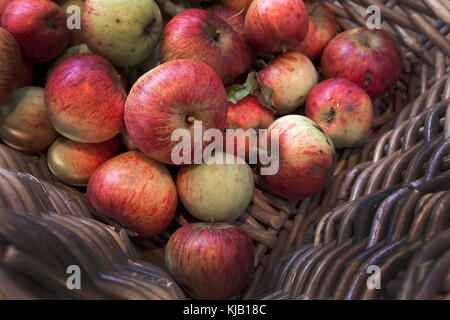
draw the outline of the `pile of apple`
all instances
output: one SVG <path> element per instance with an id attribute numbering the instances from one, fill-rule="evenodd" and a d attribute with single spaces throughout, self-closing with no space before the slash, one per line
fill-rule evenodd
<path id="1" fill-rule="evenodd" d="M 166 263 L 171 274 L 193 298 L 231 298 L 245 287 L 252 271 L 254 251 L 252 240 L 238 225 L 230 223 L 240 216 L 252 200 L 255 182 L 252 174 L 264 165 L 251 166 L 237 161 L 238 149 L 243 149 L 248 158 L 249 144 L 236 143 L 233 153 L 216 152 L 211 160 L 230 160 L 235 163 L 215 161 L 181 165 L 172 161 L 178 143 L 170 138 L 177 129 L 185 129 L 194 134 L 194 123 L 201 121 L 202 129 L 268 129 L 267 140 L 276 132 L 279 146 L 279 169 L 276 174 L 262 176 L 265 186 L 280 197 L 302 199 L 313 196 L 325 188 L 332 178 L 335 164 L 335 149 L 360 145 L 370 132 L 374 114 L 372 101 L 382 96 L 394 86 L 402 71 L 402 57 L 399 47 L 390 35 L 381 30 L 355 29 L 336 34 L 337 26 L 333 12 L 321 1 L 283 0 L 226 0 L 189 9 L 171 17 L 153 0 L 60 0 L 0 0 L 0 137 L 5 144 L 27 153 L 47 152 L 49 169 L 62 181 L 72 186 L 87 186 L 87 199 L 98 218 L 114 220 L 141 238 L 150 238 L 163 232 L 171 222 L 177 209 L 178 201 L 198 222 L 182 226 L 171 237 L 166 247 Z M 74 5 L 81 9 L 81 30 L 67 30 L 67 20 Z M 208 147 L 209 141 L 199 145 L 189 144 L 187 158 L 191 160 Z M 39 71 L 33 82 L 33 68 Z"/>

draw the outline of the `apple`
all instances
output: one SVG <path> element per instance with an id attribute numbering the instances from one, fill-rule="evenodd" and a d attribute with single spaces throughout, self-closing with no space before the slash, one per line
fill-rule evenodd
<path id="1" fill-rule="evenodd" d="M 13 36 L 5 29 L 0 27 L 0 106 L 4 104 L 9 98 L 11 94 L 16 87 L 18 82 L 17 77 L 17 72 L 21 66 L 21 52 L 18 44 Z"/>
<path id="2" fill-rule="evenodd" d="M 205 10 L 199 9 L 190 9 L 180 13 L 170 20 L 163 32 L 160 44 L 161 63 L 173 60 L 182 59 L 198 60 L 207 64 L 216 72 L 225 84 L 229 84 L 240 74 L 249 67 L 248 51 L 248 44 L 244 41 L 242 36 L 235 31 L 228 23 L 218 16 Z"/>
<path id="3" fill-rule="evenodd" d="M 244 33 L 245 12 L 237 10 L 229 6 L 225 5 L 214 5 L 206 8 L 207 11 L 217 15 L 229 24 L 241 37 L 242 41 L 245 45 L 244 46 L 245 61 L 242 65 L 242 69 L 240 73 L 243 73 L 250 68 L 252 64 L 256 57 L 256 50 L 247 40 Z"/>
<path id="4" fill-rule="evenodd" d="M 29 153 L 36 153 L 42 151 L 47 148 L 58 135 L 53 128 L 47 115 L 44 99 L 44 88 L 28 86 L 15 90 L 8 102 L 0 108 L 0 137 L 4 143 L 17 150 Z"/>
<path id="5" fill-rule="evenodd" d="M 231 221 L 239 217 L 248 206 L 253 197 L 254 185 L 254 181 L 251 168 L 244 161 L 242 164 L 237 162 L 237 157 L 231 154 L 217 152 L 214 156 L 207 160 L 222 160 L 222 163 L 208 163 L 205 159 L 205 163 L 185 166 L 179 170 L 176 183 L 179 197 L 183 205 L 190 214 L 200 220 L 208 222 L 216 222 Z"/>
<path id="6" fill-rule="evenodd" d="M 267 106 L 276 110 L 276 115 L 285 115 L 294 111 L 305 103 L 309 93 L 318 81 L 318 75 L 313 64 L 310 59 L 303 54 L 296 52 L 289 52 L 284 54 L 279 55 L 257 74 L 257 78 L 261 88 L 261 94 L 260 99 L 263 105 Z"/>
<path id="7" fill-rule="evenodd" d="M 253 1 L 254 0 L 220 0 L 219 3 L 225 5 L 229 6 L 239 11 L 243 10 L 244 12 L 248 10 L 248 8 Z"/>
<path id="8" fill-rule="evenodd" d="M 255 47 L 265 52 L 274 54 L 283 53 L 298 46 L 305 38 L 307 34 L 309 21 L 307 10 L 302 0 L 254 0 L 248 9 L 245 19 L 245 35 Z"/>
<path id="9" fill-rule="evenodd" d="M 115 68 L 103 57 L 93 54 L 80 54 L 69 58 L 60 63 L 51 74 L 45 86 L 45 98 L 50 119 L 54 127 L 59 133 L 67 138 L 78 142 L 91 143 L 103 142 L 119 134 L 124 127 L 124 108 L 126 97 L 120 78 Z"/>
<path id="10" fill-rule="evenodd" d="M 274 121 L 273 111 L 262 106 L 258 101 L 258 99 L 252 96 L 248 96 L 235 103 L 228 101 L 227 129 L 242 129 L 244 132 L 249 129 L 255 129 L 257 134 L 259 129 L 267 129 Z M 256 153 L 257 149 L 250 150 L 250 142 L 248 136 L 245 136 L 237 131 L 236 132 L 236 138 L 228 142 L 232 144 L 227 149 L 233 148 L 235 155 L 245 154 L 247 160 L 252 151 Z M 259 146 L 255 145 L 256 149 Z"/>
<path id="11" fill-rule="evenodd" d="M 76 16 L 74 16 L 74 11 L 70 10 L 68 10 L 71 6 L 75 6 L 78 7 L 80 14 L 83 10 L 85 0 L 59 0 L 58 3 L 59 5 L 62 9 L 68 19 L 72 19 Z M 69 29 L 69 45 L 72 45 L 71 46 L 83 43 L 83 33 L 81 29 L 75 29 L 77 28 L 73 29 Z"/>
<path id="12" fill-rule="evenodd" d="M 191 134 L 191 141 L 194 140 L 194 130 L 196 121 L 200 121 L 203 132 L 210 128 L 214 128 L 223 131 L 226 125 L 227 109 L 227 101 L 225 89 L 218 75 L 208 66 L 200 61 L 190 60 L 174 60 L 156 67 L 139 78 L 130 91 L 125 106 L 125 122 L 128 133 L 132 141 L 137 148 L 152 158 L 168 164 L 174 164 L 171 157 L 172 151 L 180 142 L 171 141 L 172 133 L 178 129 L 187 129 Z M 191 157 L 195 151 L 192 144 Z M 206 142 L 203 142 L 202 147 L 206 147 Z"/>
<path id="13" fill-rule="evenodd" d="M 18 74 L 18 79 L 17 88 L 20 88 L 32 85 L 34 77 L 34 67 L 32 64 L 25 62 L 21 61 Z"/>
<path id="14" fill-rule="evenodd" d="M 46 0 L 15 0 L 6 7 L 1 19 L 1 25 L 13 35 L 19 44 L 24 60 L 36 64 L 48 62 L 59 56 L 64 50 L 68 44 L 69 34 L 66 24 L 66 16 L 60 7 L 53 2 Z"/>
<path id="15" fill-rule="evenodd" d="M 309 25 L 308 32 L 306 37 L 295 50 L 301 52 L 312 60 L 316 60 L 319 57 L 323 50 L 332 38 L 336 35 L 337 25 L 335 16 L 333 12 L 325 3 L 309 1 L 304 1 L 309 15 Z"/>
<path id="16" fill-rule="evenodd" d="M 306 117 L 299 115 L 289 115 L 278 118 L 269 128 L 268 133 L 269 142 L 273 139 L 279 143 L 279 169 L 277 173 L 273 175 L 262 175 L 261 177 L 271 191 L 279 196 L 290 199 L 304 199 L 315 195 L 324 189 L 332 179 L 335 163 L 335 150 L 332 142 L 318 124 Z"/>
<path id="17" fill-rule="evenodd" d="M 369 94 L 372 99 L 376 99 L 382 96 L 390 90 L 395 85 L 401 74 L 403 66 L 402 54 L 399 46 L 393 38 L 386 32 L 382 30 L 362 28 L 348 30 L 341 33 L 331 40 L 324 50 L 321 59 L 321 65 L 325 78 L 332 78 L 337 77 L 344 78 L 353 82 L 362 88 Z"/>
<path id="18" fill-rule="evenodd" d="M 254 246 L 249 236 L 238 226 L 227 223 L 208 224 L 204 223 L 193 223 L 184 226 L 175 231 L 168 241 L 165 251 L 165 258 L 168 271 L 186 292 L 196 299 L 229 299 L 242 291 L 245 287 L 253 270 Z"/>
<path id="19" fill-rule="evenodd" d="M 47 161 L 50 171 L 60 180 L 68 185 L 77 186 L 86 186 L 91 176 L 100 165 L 120 153 L 121 149 L 120 139 L 117 136 L 109 140 L 103 142 L 91 144 L 76 142 L 60 136 L 50 146 L 47 153 Z"/>
<path id="20" fill-rule="evenodd" d="M 89 48 L 95 53 L 103 56 L 116 66 L 133 66 L 138 64 L 145 60 L 150 54 L 160 39 L 162 28 L 162 20 L 161 13 L 156 3 L 152 0 L 131 1 L 125 0 L 86 0 L 82 15 L 82 28 L 85 41 Z"/>
<path id="21" fill-rule="evenodd" d="M 366 92 L 351 81 L 341 78 L 332 78 L 318 84 L 311 92 L 308 98 L 305 109 L 305 115 L 317 123 L 331 139 L 336 148 L 353 147 L 364 139 L 371 129 L 373 118 L 373 107 L 370 98 Z"/>
<path id="22" fill-rule="evenodd" d="M 143 74 L 144 74 L 154 68 L 160 64 L 159 47 L 159 43 L 152 52 L 152 54 L 146 58 L 143 62 L 137 65 L 132 67 L 128 67 L 126 71 L 127 71 L 128 84 L 130 88 Z"/>
<path id="23" fill-rule="evenodd" d="M 164 231 L 173 219 L 177 204 L 177 195 L 175 183 L 167 167 L 161 163 L 149 158 L 139 151 L 131 151 L 121 154 L 103 163 L 90 177 L 87 188 L 87 199 L 97 217 L 104 219 L 111 219 L 116 221 L 121 225 L 136 233 L 138 238 L 150 238 Z"/>

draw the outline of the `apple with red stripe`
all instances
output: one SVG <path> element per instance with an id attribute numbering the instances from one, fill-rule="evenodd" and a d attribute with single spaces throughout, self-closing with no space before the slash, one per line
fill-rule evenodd
<path id="1" fill-rule="evenodd" d="M 114 220 L 124 227 L 136 233 L 136 237 L 143 239 L 153 237 L 164 231 L 173 219 L 177 205 L 177 193 L 175 183 L 167 167 L 161 163 L 149 158 L 139 151 L 129 151 L 113 158 L 102 164 L 92 175 L 87 186 L 87 199 L 98 218 Z"/>
<path id="2" fill-rule="evenodd" d="M 365 90 L 370 96 L 373 99 L 379 98 L 392 89 L 401 75 L 403 64 L 401 49 L 393 37 L 389 35 L 386 31 L 376 29 L 358 28 L 349 30 L 341 33 L 331 40 L 324 50 L 321 59 L 322 72 L 325 78 L 332 78 L 337 77 L 344 78 L 353 82 Z"/>
<path id="3" fill-rule="evenodd" d="M 311 92 L 308 98 L 305 109 L 305 115 L 320 125 L 320 126 L 331 139 L 336 148 L 353 147 L 362 141 L 367 135 L 372 127 L 373 115 L 373 108 L 371 100 L 366 92 L 351 81 L 341 78 L 332 78 L 318 84 Z"/>
<path id="4" fill-rule="evenodd" d="M 69 38 L 69 33 L 66 24 L 66 16 L 60 7 L 52 1 L 44 0 L 13 0 L 6 8 L 1 18 L 1 25 L 13 35 L 19 44 L 24 60 L 36 64 L 48 62 L 59 56 L 67 46 Z"/>
<path id="5" fill-rule="evenodd" d="M 0 106 L 4 104 L 9 98 L 16 87 L 18 83 L 17 77 L 17 73 L 21 66 L 21 52 L 18 44 L 14 37 L 6 30 L 0 27 Z"/>
<path id="6" fill-rule="evenodd" d="M 299 115 L 288 115 L 279 118 L 268 128 L 268 143 L 270 146 L 271 141 L 278 141 L 279 151 L 279 169 L 277 173 L 273 175 L 262 175 L 261 177 L 271 191 L 279 196 L 290 199 L 304 199 L 315 195 L 324 189 L 332 179 L 335 165 L 335 151 L 333 143 L 318 124 L 306 117 Z"/>
<path id="7" fill-rule="evenodd" d="M 105 141 L 119 134 L 124 127 L 124 108 L 126 96 L 120 77 L 113 65 L 104 58 L 94 54 L 80 54 L 68 58 L 55 67 L 48 80 L 45 87 L 45 96 L 48 113 L 53 126 L 60 134 L 73 141 L 88 143 L 96 143 Z"/>
<path id="8" fill-rule="evenodd" d="M 265 52 L 274 54 L 283 53 L 296 47 L 304 40 L 307 34 L 309 21 L 306 6 L 302 0 L 254 0 L 251 4 L 247 11 L 244 26 L 245 34 L 248 39 L 256 48 Z"/>
<path id="9" fill-rule="evenodd" d="M 249 236 L 238 226 L 227 223 L 210 224 L 206 223 L 194 223 L 183 226 L 173 233 L 166 246 L 165 257 L 167 269 L 173 277 L 188 294 L 197 299 L 229 299 L 242 291 L 245 287 L 253 270 L 254 246 Z"/>

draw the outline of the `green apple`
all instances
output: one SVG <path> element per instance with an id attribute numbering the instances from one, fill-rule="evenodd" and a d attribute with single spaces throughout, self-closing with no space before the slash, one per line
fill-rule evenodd
<path id="1" fill-rule="evenodd" d="M 252 199 L 254 190 L 254 181 L 252 171 L 248 164 L 239 162 L 237 157 L 231 154 L 216 153 L 212 160 L 223 158 L 222 164 L 214 162 L 210 163 L 205 158 L 205 163 L 197 165 L 191 165 L 182 167 L 179 172 L 177 178 L 177 188 L 180 199 L 187 211 L 195 217 L 203 221 L 210 222 L 218 222 L 231 221 L 239 217 L 247 207 Z"/>
<path id="2" fill-rule="evenodd" d="M 158 5 L 152 0 L 136 0 L 132 1 L 124 0 L 86 0 L 82 15 L 82 26 L 84 38 L 89 48 L 95 53 L 101 55 L 117 66 L 133 66 L 142 62 L 150 55 L 157 44 L 160 38 L 162 30 L 162 17 Z"/>

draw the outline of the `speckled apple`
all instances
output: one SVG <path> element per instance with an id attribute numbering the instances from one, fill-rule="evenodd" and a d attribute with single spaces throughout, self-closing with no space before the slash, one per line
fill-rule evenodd
<path id="1" fill-rule="evenodd" d="M 44 88 L 30 86 L 15 90 L 8 102 L 0 108 L 0 137 L 4 143 L 19 151 L 30 153 L 36 153 L 45 150 L 58 135 L 52 126 L 47 114 L 44 99 Z"/>
<path id="2" fill-rule="evenodd" d="M 238 226 L 227 223 L 210 224 L 204 223 L 194 223 L 183 226 L 173 233 L 167 244 L 165 252 L 166 265 L 169 272 L 188 294 L 197 299 L 228 299 L 240 293 L 245 287 L 253 270 L 254 246 L 249 236 Z"/>
<path id="3" fill-rule="evenodd" d="M 302 199 L 313 196 L 323 190 L 331 180 L 333 175 L 335 164 L 335 151 L 334 146 L 331 140 L 324 132 L 318 124 L 306 117 L 299 115 L 288 115 L 279 118 L 269 127 L 268 132 L 269 144 L 273 134 L 275 139 L 279 144 L 279 171 L 274 175 L 262 175 L 261 177 L 272 192 L 282 197 L 290 199 Z"/>
<path id="4" fill-rule="evenodd" d="M 320 125 L 325 132 L 331 139 L 336 148 L 352 147 L 361 142 L 367 135 L 372 127 L 373 115 L 373 108 L 371 100 L 366 92 L 351 81 L 341 78 L 332 78 L 318 84 L 311 92 L 308 98 L 305 108 L 305 115 Z"/>
<path id="5" fill-rule="evenodd" d="M 341 33 L 331 40 L 324 50 L 321 59 L 321 63 L 323 75 L 327 78 L 339 77 L 344 78 L 353 82 L 362 88 L 369 94 L 372 99 L 376 99 L 382 96 L 394 87 L 401 74 L 403 67 L 402 53 L 400 48 L 396 41 L 385 31 L 376 29 L 358 28 L 345 31 Z"/>
<path id="6" fill-rule="evenodd" d="M 262 104 L 276 110 L 276 115 L 285 115 L 293 112 L 305 103 L 309 93 L 318 81 L 318 74 L 311 60 L 303 54 L 298 52 L 289 52 L 278 56 L 270 62 L 268 66 L 257 73 L 257 78 L 261 88 L 261 93 L 260 100 Z"/>
<path id="7" fill-rule="evenodd" d="M 45 86 L 45 99 L 50 119 L 54 127 L 59 133 L 67 138 L 78 142 L 91 143 L 103 142 L 119 134 L 124 127 L 124 108 L 126 97 L 120 78 L 115 68 L 103 57 L 93 54 L 80 54 L 69 58 L 60 63 L 51 74 Z"/>
<path id="8" fill-rule="evenodd" d="M 134 66 L 144 61 L 150 54 L 160 39 L 162 30 L 162 19 L 160 10 L 154 0 L 138 0 L 134 1 L 122 0 L 86 0 L 83 10 L 82 17 L 82 28 L 85 41 L 89 48 L 95 53 L 103 56 L 116 66 Z"/>
<path id="9" fill-rule="evenodd" d="M 156 67 L 139 78 L 132 88 L 127 99 L 125 109 L 125 122 L 128 133 L 134 145 L 140 150 L 152 158 L 167 164 L 174 164 L 172 157 L 172 151 L 180 142 L 171 140 L 172 133 L 178 129 L 187 129 L 191 134 L 191 142 L 194 141 L 194 129 L 195 121 L 201 121 L 202 133 L 211 127 L 223 131 L 226 125 L 227 111 L 227 101 L 225 89 L 218 75 L 208 66 L 200 61 L 188 60 L 173 60 Z M 191 156 L 194 157 L 194 146 L 192 142 Z M 202 149 L 206 146 L 208 142 L 202 142 Z"/>
<path id="10" fill-rule="evenodd" d="M 102 219 L 111 219 L 116 221 L 121 225 L 136 233 L 136 237 L 144 239 L 153 237 L 164 231 L 172 220 L 176 210 L 177 202 L 177 193 L 175 184 L 170 173 L 165 165 L 149 158 L 139 151 L 130 151 L 121 154 L 107 161 L 96 170 L 89 180 L 87 194 L 88 201 L 97 216 Z"/>
<path id="11" fill-rule="evenodd" d="M 170 20 L 163 32 L 160 44 L 162 62 L 180 59 L 187 59 L 200 61 L 210 66 L 219 76 L 225 84 L 229 84 L 241 73 L 248 67 L 248 59 L 246 51 L 248 47 L 242 36 L 235 31 L 228 23 L 218 16 L 205 10 L 199 9 L 189 9 L 177 15 Z"/>
<path id="12" fill-rule="evenodd" d="M 265 52 L 275 54 L 287 52 L 300 44 L 305 38 L 307 34 L 309 21 L 307 9 L 302 0 L 254 0 L 248 9 L 245 19 L 245 34 L 248 40 L 257 48 Z"/>
<path id="13" fill-rule="evenodd" d="M 91 144 L 76 142 L 60 136 L 52 143 L 47 152 L 47 161 L 50 171 L 60 180 L 68 185 L 77 186 L 86 186 L 91 176 L 100 165 L 120 153 L 121 149 L 120 139 L 116 137 L 103 142 Z"/>
<path id="14" fill-rule="evenodd" d="M 241 164 L 237 162 L 237 157 L 231 154 L 219 152 L 215 154 L 213 159 L 222 159 L 224 163 L 205 163 L 197 165 L 191 165 L 182 167 L 178 173 L 176 184 L 180 200 L 191 215 L 205 222 L 215 222 L 232 221 L 240 216 L 248 206 L 253 196 L 254 188 L 254 181 L 251 168 L 245 163 Z"/>

